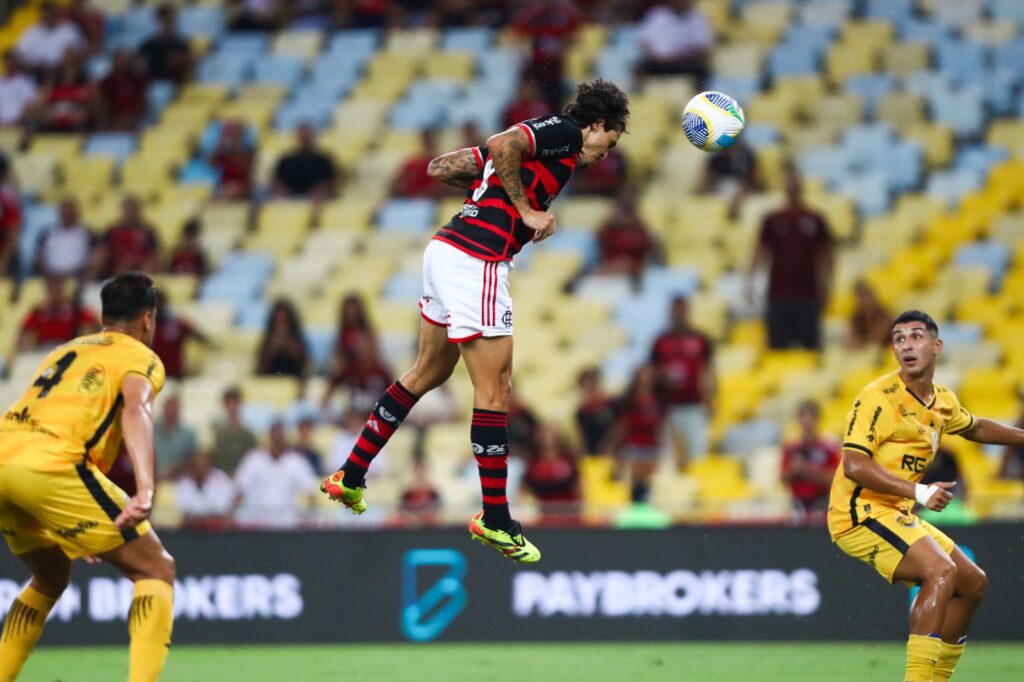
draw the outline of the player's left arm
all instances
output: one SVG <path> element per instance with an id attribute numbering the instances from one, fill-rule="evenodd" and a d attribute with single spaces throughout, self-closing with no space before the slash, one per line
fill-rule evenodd
<path id="1" fill-rule="evenodd" d="M 1024 429 L 1004 424 L 988 418 L 975 418 L 974 424 L 964 431 L 958 434 L 969 440 L 980 443 L 997 445 L 1024 446 Z"/>
<path id="2" fill-rule="evenodd" d="M 155 488 L 155 456 L 153 426 L 153 402 L 155 398 L 154 387 L 150 380 L 140 375 L 132 373 L 125 376 L 122 385 L 123 406 L 121 419 L 124 441 L 135 473 L 137 492 L 130 500 L 115 520 L 115 525 L 122 530 L 133 527 L 147 519 L 151 511 Z"/>
<path id="3" fill-rule="evenodd" d="M 478 160 L 479 152 L 472 148 L 464 148 L 435 157 L 428 165 L 427 174 L 431 178 L 453 187 L 468 189 L 474 180 L 479 177 L 481 169 Z"/>

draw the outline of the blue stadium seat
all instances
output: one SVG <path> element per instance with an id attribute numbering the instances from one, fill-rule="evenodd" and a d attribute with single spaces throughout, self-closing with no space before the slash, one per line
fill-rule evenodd
<path id="1" fill-rule="evenodd" d="M 745 455 L 752 452 L 761 447 L 778 445 L 782 436 L 780 428 L 776 422 L 768 420 L 749 420 L 735 424 L 727 429 L 722 439 L 722 452 L 738 455 Z"/>
<path id="2" fill-rule="evenodd" d="M 838 189 L 851 197 L 859 212 L 864 216 L 880 215 L 890 209 L 891 191 L 887 178 L 874 171 L 865 171 L 856 173 L 851 173 L 841 180 Z"/>
<path id="3" fill-rule="evenodd" d="M 890 188 L 897 192 L 903 192 L 916 189 L 921 181 L 923 170 L 924 149 L 919 144 L 912 142 L 901 142 L 888 150 L 883 163 L 876 164 L 876 169 L 885 177 Z"/>
<path id="4" fill-rule="evenodd" d="M 306 328 L 305 339 L 311 362 L 317 371 L 325 372 L 329 371 L 337 334 L 336 328 L 330 327 Z"/>
<path id="5" fill-rule="evenodd" d="M 437 210 L 435 202 L 428 199 L 392 199 L 384 204 L 377 216 L 377 229 L 385 231 L 401 232 L 406 234 L 427 235 L 433 226 Z"/>
<path id="6" fill-rule="evenodd" d="M 1007 116 L 1014 112 L 1016 105 L 1014 93 L 1018 92 L 1024 76 L 1024 71 L 1016 71 L 1004 68 L 994 68 L 985 70 L 975 75 L 972 79 L 970 84 L 980 89 L 983 94 L 984 101 L 991 113 L 997 116 Z"/>
<path id="7" fill-rule="evenodd" d="M 1003 69 L 1018 73 L 1024 72 L 1024 40 L 1018 39 L 1018 40 L 1001 43 L 993 48 L 993 64 L 996 69 Z"/>
<path id="8" fill-rule="evenodd" d="M 731 94 L 741 104 L 750 101 L 753 96 L 761 90 L 759 75 L 713 75 L 710 80 L 709 89 Z"/>
<path id="9" fill-rule="evenodd" d="M 319 405 L 306 399 L 300 399 L 289 405 L 283 416 L 286 428 L 296 428 L 300 421 L 307 420 L 315 422 L 320 422 L 321 409 Z M 316 358 L 310 345 L 310 333 L 307 332 L 306 344 L 310 352 L 311 358 L 316 365 Z"/>
<path id="10" fill-rule="evenodd" d="M 209 157 L 215 150 L 220 138 L 222 126 L 222 121 L 212 121 L 205 127 L 199 141 L 197 153 L 202 157 Z M 246 127 L 244 134 L 244 140 L 247 145 L 254 148 L 257 141 L 256 131 L 250 127 Z"/>
<path id="11" fill-rule="evenodd" d="M 240 418 L 244 425 L 262 439 L 263 434 L 266 434 L 272 424 L 281 418 L 278 409 L 274 406 L 269 404 L 247 401 L 242 404 Z"/>
<path id="12" fill-rule="evenodd" d="M 664 329 L 673 291 L 653 289 L 645 287 L 643 293 L 626 298 L 614 307 L 613 318 L 629 333 L 631 345 L 648 349 L 656 336 Z"/>
<path id="13" fill-rule="evenodd" d="M 1010 19 L 1015 20 L 1019 23 L 1024 22 L 1024 4 L 1017 0 L 987 0 L 987 4 L 989 11 L 993 17 L 1004 19 Z"/>
<path id="14" fill-rule="evenodd" d="M 814 75 L 819 71 L 819 60 L 816 52 L 803 45 L 794 44 L 792 45 L 781 45 L 773 50 L 769 58 L 768 73 L 773 78 L 788 76 Z"/>
<path id="15" fill-rule="evenodd" d="M 204 159 L 192 159 L 185 164 L 180 170 L 178 176 L 178 181 L 183 184 L 191 184 L 208 185 L 213 186 L 217 184 L 219 180 L 219 172 L 214 168 Z"/>
<path id="16" fill-rule="evenodd" d="M 335 103 L 334 101 L 317 98 L 305 98 L 289 102 L 281 106 L 275 114 L 274 121 L 275 128 L 282 131 L 294 130 L 301 123 L 310 123 L 318 129 L 326 128 L 330 122 Z"/>
<path id="17" fill-rule="evenodd" d="M 966 350 L 979 344 L 982 340 L 983 335 L 981 326 L 977 323 L 951 322 L 940 323 L 940 335 L 943 340 L 946 352 L 953 352 L 959 350 Z"/>
<path id="18" fill-rule="evenodd" d="M 953 80 L 951 74 L 937 71 L 920 71 L 907 74 L 903 77 L 904 88 L 908 91 L 929 98 L 937 94 L 950 92 L 953 88 Z"/>
<path id="19" fill-rule="evenodd" d="M 865 11 L 865 16 L 874 19 L 890 20 L 894 25 L 899 26 L 913 18 L 915 11 L 915 5 L 914 0 L 867 0 Z"/>
<path id="20" fill-rule="evenodd" d="M 1002 279 L 1010 266 L 1012 254 L 1006 245 L 997 241 L 983 241 L 961 246 L 957 249 L 953 259 L 954 264 L 958 266 L 984 266 L 989 272 L 991 278 L 989 284 L 991 292 L 997 292 L 1001 285 Z"/>
<path id="21" fill-rule="evenodd" d="M 173 99 L 176 93 L 176 88 L 174 84 L 168 81 L 158 81 L 150 84 L 147 89 L 147 118 L 151 121 L 157 120 L 165 108 Z"/>
<path id="22" fill-rule="evenodd" d="M 401 272 L 392 276 L 386 283 L 383 288 L 383 294 L 385 298 L 397 301 L 403 301 L 418 300 L 423 292 L 423 278 L 421 273 Z"/>
<path id="23" fill-rule="evenodd" d="M 279 84 L 290 88 L 296 85 L 302 77 L 305 71 L 305 63 L 301 58 L 288 56 L 272 56 L 257 58 L 253 64 L 253 81 L 261 83 Z"/>
<path id="24" fill-rule="evenodd" d="M 949 125 L 957 137 L 973 138 L 981 134 L 986 120 L 984 104 L 984 93 L 977 87 L 963 87 L 960 91 L 935 92 L 929 98 L 932 116 L 937 122 Z"/>
<path id="25" fill-rule="evenodd" d="M 29 274 L 35 262 L 42 235 L 50 227 L 56 225 L 59 217 L 59 212 L 57 204 L 37 204 L 27 203 L 23 208 L 23 219 L 22 232 L 19 239 L 17 255 L 19 270 L 24 275 Z"/>
<path id="26" fill-rule="evenodd" d="M 641 291 L 655 296 L 655 298 L 680 296 L 689 297 L 695 294 L 700 288 L 700 275 L 697 271 L 686 268 L 672 268 L 660 266 L 648 266 L 644 271 L 641 281 Z M 646 314 L 650 314 L 654 311 L 648 310 Z M 667 313 L 667 307 L 662 311 Z M 654 317 L 661 317 L 655 313 Z"/>
<path id="27" fill-rule="evenodd" d="M 446 30 L 441 40 L 441 50 L 472 52 L 478 54 L 485 52 L 490 48 L 494 40 L 494 33 L 492 29 L 485 27 L 454 27 Z"/>
<path id="28" fill-rule="evenodd" d="M 351 55 L 355 57 L 367 58 L 375 52 L 380 42 L 380 32 L 374 29 L 355 29 L 351 30 L 338 31 L 332 36 L 327 48 L 327 53 L 331 55 Z"/>
<path id="29" fill-rule="evenodd" d="M 223 37 L 218 46 L 217 53 L 243 59 L 254 59 L 269 53 L 269 37 L 265 34 L 249 32 L 230 32 Z"/>
<path id="30" fill-rule="evenodd" d="M 240 54 L 236 55 L 225 53 L 215 53 L 200 63 L 198 71 L 198 81 L 206 83 L 221 83 L 234 90 L 239 88 L 248 78 L 252 69 L 252 63 L 249 57 Z"/>
<path id="31" fill-rule="evenodd" d="M 122 16 L 121 25 L 121 33 L 126 42 L 125 44 L 136 47 L 154 35 L 159 30 L 155 11 L 153 6 L 143 6 L 131 9 Z"/>
<path id="32" fill-rule="evenodd" d="M 265 281 L 252 273 L 240 272 L 230 273 L 218 272 L 208 277 L 201 285 L 198 297 L 200 301 L 208 302 L 242 303 L 246 305 L 259 299 L 262 293 Z"/>
<path id="33" fill-rule="evenodd" d="M 190 36 L 203 35 L 218 39 L 224 31 L 225 25 L 223 9 L 217 5 L 206 4 L 185 6 L 180 9 L 178 17 L 178 29 L 185 35 Z"/>
<path id="34" fill-rule="evenodd" d="M 131 133 L 93 133 L 87 140 L 84 146 L 85 155 L 114 157 L 119 163 L 135 152 L 136 144 L 136 136 Z"/>
<path id="35" fill-rule="evenodd" d="M 814 24 L 798 23 L 792 25 L 786 30 L 782 44 L 789 46 L 805 46 L 809 50 L 820 53 L 830 47 L 835 39 L 836 31 L 835 27 L 825 24 Z"/>
<path id="36" fill-rule="evenodd" d="M 980 188 L 984 179 L 983 174 L 974 169 L 963 168 L 959 169 L 934 171 L 928 176 L 925 191 L 928 196 L 945 201 L 951 207 L 966 194 Z"/>
<path id="37" fill-rule="evenodd" d="M 234 252 L 227 255 L 221 262 L 218 273 L 227 274 L 247 273 L 253 277 L 258 278 L 263 282 L 272 274 L 274 267 L 274 259 L 269 255 L 247 252 Z"/>
<path id="38" fill-rule="evenodd" d="M 597 241 L 592 231 L 585 229 L 579 229 L 570 225 L 560 226 L 557 233 L 552 239 L 546 242 L 546 249 L 553 251 L 567 251 L 582 254 L 584 258 L 584 264 L 588 265 L 596 261 L 598 250 Z M 520 257 L 516 257 L 517 265 L 519 265 Z M 536 249 L 532 248 L 528 252 L 536 252 Z"/>
<path id="39" fill-rule="evenodd" d="M 891 74 L 872 74 L 868 75 L 851 76 L 844 81 L 844 88 L 846 92 L 860 96 L 868 111 L 875 111 L 879 99 L 886 94 L 896 89 L 896 80 Z"/>
<path id="40" fill-rule="evenodd" d="M 965 169 L 975 171 L 986 176 L 993 166 L 1009 158 L 1009 154 L 1006 149 L 999 147 L 992 147 L 984 145 L 977 145 L 973 146 L 961 146 L 958 152 L 953 165 L 955 169 Z"/>
<path id="41" fill-rule="evenodd" d="M 936 66 L 940 71 L 950 74 L 957 83 L 970 83 L 975 75 L 983 71 L 986 66 L 988 55 L 987 47 L 980 43 L 965 41 L 952 41 L 946 40 L 939 42 L 933 46 Z"/>
<path id="42" fill-rule="evenodd" d="M 781 140 L 781 135 L 776 125 L 764 123 L 747 123 L 742 134 L 746 143 L 755 148 L 777 144 Z"/>
<path id="43" fill-rule="evenodd" d="M 235 324 L 242 329 L 253 330 L 263 329 L 269 316 L 270 307 L 270 303 L 262 298 L 258 300 L 249 301 L 244 305 L 239 307 L 236 313 L 235 320 Z"/>
<path id="44" fill-rule="evenodd" d="M 915 20 L 903 22 L 900 26 L 900 35 L 902 39 L 909 41 L 916 41 L 934 45 L 944 41 L 951 36 L 951 30 L 949 26 L 935 21 Z"/>
<path id="45" fill-rule="evenodd" d="M 646 363 L 650 354 L 650 348 L 639 345 L 633 345 L 628 347 L 619 349 L 611 353 L 605 360 L 602 366 L 602 373 L 607 382 L 613 385 L 625 385 L 630 381 L 637 368 Z"/>

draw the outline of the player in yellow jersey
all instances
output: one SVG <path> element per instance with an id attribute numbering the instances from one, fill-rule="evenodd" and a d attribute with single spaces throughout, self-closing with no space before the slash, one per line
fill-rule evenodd
<path id="1" fill-rule="evenodd" d="M 0 528 L 11 550 L 26 563 L 33 577 L 9 609 L 0 638 L 0 682 L 14 681 L 40 635 L 48 613 L 68 584 L 72 558 L 97 557 L 112 564 L 136 585 L 128 620 L 130 643 L 129 682 L 158 680 L 171 641 L 174 562 L 147 522 L 154 493 L 154 458 L 152 405 L 165 380 L 163 364 L 150 348 L 155 328 L 157 292 L 150 277 L 140 273 L 124 273 L 107 282 L 101 290 L 103 331 L 76 339 L 55 349 L 41 363 L 33 383 L 0 420 Z M 137 494 L 130 498 L 105 476 L 124 440 L 137 481 Z"/>
<path id="2" fill-rule="evenodd" d="M 900 368 L 868 384 L 857 397 L 844 431 L 843 464 L 836 472 L 831 491 L 828 521 L 831 538 L 844 552 L 869 564 L 889 581 L 920 585 L 920 591 L 911 609 L 905 680 L 912 682 L 945 681 L 951 677 L 965 645 L 967 629 L 988 582 L 984 572 L 959 549 L 949 537 L 912 513 L 915 502 L 939 512 L 952 500 L 954 483 L 920 484 L 921 477 L 931 462 L 943 435 L 958 435 L 979 443 L 1024 445 L 1024 431 L 970 414 L 949 389 L 933 383 L 936 359 L 943 347 L 935 321 L 920 310 L 901 313 L 891 327 L 893 348 Z"/>

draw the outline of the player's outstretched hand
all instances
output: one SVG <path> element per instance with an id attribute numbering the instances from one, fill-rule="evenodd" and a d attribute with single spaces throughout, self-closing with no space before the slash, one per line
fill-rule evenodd
<path id="1" fill-rule="evenodd" d="M 535 232 L 533 242 L 539 242 L 553 235 L 557 229 L 554 215 L 543 211 L 531 211 L 522 215 L 523 223 Z"/>
<path id="2" fill-rule="evenodd" d="M 949 491 L 956 486 L 956 482 L 937 482 L 933 484 L 938 489 L 932 495 L 925 506 L 929 509 L 936 512 L 941 511 L 945 508 L 952 499 L 954 495 Z"/>
<path id="3" fill-rule="evenodd" d="M 126 506 L 117 517 L 114 522 L 119 530 L 125 530 L 133 528 L 140 523 L 148 519 L 152 509 L 153 491 L 143 491 L 132 497 L 128 502 Z"/>

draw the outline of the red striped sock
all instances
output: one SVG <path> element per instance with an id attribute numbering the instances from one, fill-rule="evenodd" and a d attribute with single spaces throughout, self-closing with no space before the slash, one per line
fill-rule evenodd
<path id="1" fill-rule="evenodd" d="M 379 453 L 419 399 L 419 397 L 409 391 L 397 381 L 388 387 L 375 404 L 359 437 L 342 469 L 345 473 L 344 482 L 347 487 L 363 486 L 365 475 L 373 460 Z"/>
<path id="2" fill-rule="evenodd" d="M 472 446 L 477 463 L 481 484 L 484 515 L 484 524 L 490 528 L 498 530 L 506 530 L 511 524 L 511 520 L 506 491 L 509 447 L 508 442 L 507 413 L 474 408 L 471 426 L 471 434 Z"/>

